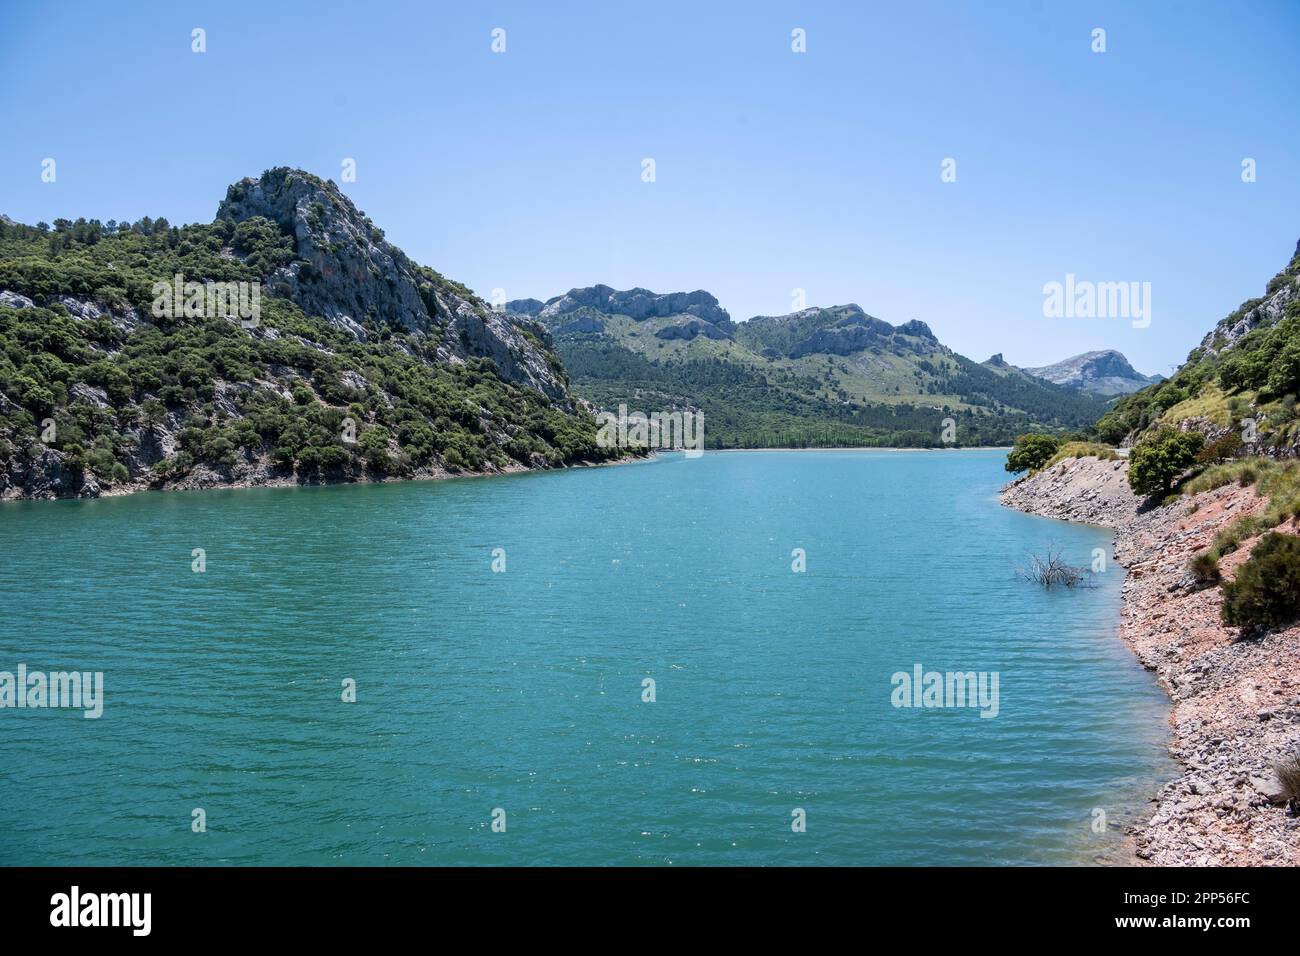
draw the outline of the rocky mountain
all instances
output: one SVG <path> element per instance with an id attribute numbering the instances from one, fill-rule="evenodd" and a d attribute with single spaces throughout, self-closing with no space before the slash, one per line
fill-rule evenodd
<path id="1" fill-rule="evenodd" d="M 767 357 L 796 359 L 819 353 L 844 356 L 871 349 L 928 354 L 940 345 L 926 324 L 915 319 L 897 327 L 867 314 L 855 304 L 828 308 L 810 308 L 785 316 L 760 316 L 752 318 L 740 327 L 740 341 Z"/>
<path id="2" fill-rule="evenodd" d="M 1276 326 L 1288 315 L 1293 303 L 1300 297 L 1300 242 L 1299 240 L 1289 264 L 1269 282 L 1264 297 L 1249 300 L 1228 316 L 1218 322 L 1215 328 L 1206 335 L 1199 347 L 1189 358 L 1189 362 L 1210 359 L 1227 351 L 1255 330 Z"/>
<path id="3" fill-rule="evenodd" d="M 296 170 L 278 168 L 230 186 L 216 218 L 239 223 L 259 216 L 271 221 L 294 240 L 294 258 L 266 278 L 272 290 L 294 300 L 307 314 L 321 316 L 361 341 L 368 341 L 372 329 L 385 327 L 438 338 L 437 359 L 445 363 L 480 355 L 491 359 L 505 379 L 535 388 L 554 399 L 564 399 L 566 387 L 545 354 L 525 333 L 539 334 L 539 325 L 511 320 L 491 310 L 465 287 L 446 280 L 431 269 L 417 265 L 384 238 L 383 234 L 334 184 Z"/>
<path id="4" fill-rule="evenodd" d="M 1234 447 L 1251 453 L 1288 457 L 1300 457 L 1300 416 L 1297 412 L 1297 394 L 1300 390 L 1300 243 L 1289 261 L 1267 284 L 1264 295 L 1247 301 L 1215 325 L 1170 379 L 1154 384 L 1121 399 L 1095 426 L 1099 437 L 1110 442 L 1132 442 L 1149 429 L 1165 426 L 1202 431 L 1209 441 L 1218 443 L 1216 454 L 1231 455 Z"/>
<path id="5" fill-rule="evenodd" d="M 623 315 L 638 321 L 654 318 L 688 315 L 727 327 L 731 321 L 726 311 L 720 307 L 716 298 L 704 291 L 685 293 L 656 294 L 640 287 L 620 292 L 604 285 L 596 285 L 591 287 L 571 290 L 565 295 L 552 298 L 531 313 L 544 320 L 589 309 L 606 315 Z M 507 304 L 507 311 L 521 312 L 538 300 L 517 300 Z"/>
<path id="6" fill-rule="evenodd" d="M 1048 366 L 1022 368 L 1029 374 L 1053 383 L 1108 397 L 1131 393 L 1163 379 L 1162 376 L 1147 376 L 1137 372 L 1120 352 L 1113 350 L 1102 350 L 1083 353 L 1063 360 Z"/>
<path id="7" fill-rule="evenodd" d="M 213 223 L 178 226 L 148 216 L 134 223 L 55 220 L 53 227 L 0 221 L 0 497 L 86 497 L 152 488 L 385 479 L 545 467 L 617 457 L 620 451 L 598 447 L 593 414 L 573 393 L 548 331 L 534 319 L 495 312 L 468 289 L 409 259 L 333 184 L 299 170 L 279 168 L 231 185 Z"/>
<path id="8" fill-rule="evenodd" d="M 652 319 L 671 319 L 669 323 L 655 323 L 655 333 L 658 338 L 690 340 L 699 335 L 715 339 L 728 339 L 732 336 L 733 325 L 727 312 L 720 307 L 716 298 L 704 291 L 660 295 L 641 288 L 619 291 L 603 285 L 571 290 L 544 303 L 534 299 L 516 300 L 506 303 L 505 310 L 508 314 L 534 317 L 557 332 L 604 332 L 606 317 L 622 317 L 641 324 Z"/>
<path id="9" fill-rule="evenodd" d="M 546 300 L 528 299 L 506 303 L 507 312 L 537 319 L 547 326 L 580 394 L 605 407 L 702 409 L 706 417 L 706 441 L 717 447 L 820 444 L 925 446 L 943 444 L 944 420 L 955 420 L 957 444 L 1005 443 L 1032 426 L 1063 429 L 1093 421 L 1105 408 L 1101 400 L 1024 375 L 1005 377 L 947 349 L 924 322 L 914 320 L 895 325 L 870 315 L 855 303 L 735 322 L 708 292 L 657 294 L 644 289 L 620 291 L 598 284 Z"/>

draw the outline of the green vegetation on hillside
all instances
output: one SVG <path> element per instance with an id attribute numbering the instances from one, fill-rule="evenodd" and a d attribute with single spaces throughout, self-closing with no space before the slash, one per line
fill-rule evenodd
<path id="1" fill-rule="evenodd" d="M 1034 433 L 1027 433 L 1017 437 L 1005 464 L 1005 470 L 1012 473 L 1018 473 L 1024 471 L 1036 471 L 1044 467 L 1056 453 L 1061 444 L 1061 440 L 1054 436 Z"/>
<path id="2" fill-rule="evenodd" d="M 1068 459 L 1076 459 L 1086 457 L 1093 457 L 1103 461 L 1110 460 L 1116 460 L 1120 457 L 1111 446 L 1089 441 L 1065 441 L 1043 467 L 1049 468 L 1061 461 Z"/>
<path id="3" fill-rule="evenodd" d="M 1227 485 L 1254 486 L 1258 495 L 1268 502 L 1262 511 L 1240 515 L 1219 531 L 1209 548 L 1194 555 L 1188 563 L 1188 571 L 1199 585 L 1206 586 L 1221 583 L 1226 595 L 1221 615 L 1225 624 L 1243 627 L 1243 633 L 1259 627 L 1277 626 L 1294 620 L 1300 607 L 1300 540 L 1293 534 L 1277 534 L 1270 530 L 1300 518 L 1300 461 L 1263 458 L 1250 458 L 1210 465 L 1182 485 L 1183 495 L 1198 495 Z M 1220 558 L 1239 549 L 1243 543 L 1266 532 L 1246 563 L 1239 568 L 1233 582 L 1222 582 Z"/>
<path id="4" fill-rule="evenodd" d="M 1129 457 L 1128 482 L 1138 494 L 1167 496 L 1171 492 L 1174 482 L 1196 463 L 1198 454 L 1204 445 L 1204 436 L 1196 432 L 1182 432 L 1169 428 L 1163 428 L 1142 439 L 1132 450 Z"/>
<path id="5" fill-rule="evenodd" d="M 1234 580 L 1223 583 L 1224 600 L 1221 613 L 1223 623 L 1248 629 L 1278 627 L 1292 623 L 1300 614 L 1300 539 L 1294 535 L 1271 532 L 1262 537 L 1252 550 L 1249 559 L 1237 569 Z"/>
<path id="6" fill-rule="evenodd" d="M 920 322 L 894 327 L 846 306 L 837 310 L 817 310 L 735 324 L 735 338 L 665 339 L 655 334 L 681 317 L 637 321 L 585 309 L 549 318 L 553 334 L 576 391 L 602 408 L 650 411 L 661 408 L 696 408 L 704 412 L 706 446 L 713 448 L 843 446 L 943 447 L 1010 444 L 1016 435 L 1032 430 L 1063 432 L 1090 424 L 1108 407 L 1104 401 L 1024 375 L 1004 376 L 941 347 Z M 865 345 L 846 354 L 808 351 L 816 333 L 857 333 Z M 577 317 L 598 325 L 599 331 L 569 331 Z"/>
<path id="7" fill-rule="evenodd" d="M 1215 559 L 1236 550 L 1242 541 L 1300 516 L 1300 463 L 1294 460 L 1280 461 L 1264 458 L 1250 458 L 1210 466 L 1182 485 L 1182 494 L 1195 495 L 1234 483 L 1244 487 L 1254 485 L 1258 494 L 1267 500 L 1268 506 L 1260 513 L 1243 515 L 1235 519 L 1217 535 L 1209 551 Z"/>
<path id="8" fill-rule="evenodd" d="M 973 411 L 903 405 L 851 405 L 810 397 L 806 390 L 774 384 L 764 373 L 744 364 L 719 358 L 699 358 L 657 363 L 609 342 L 575 342 L 562 337 L 556 342 L 577 391 L 601 407 L 615 410 L 623 403 L 632 411 L 647 412 L 662 408 L 691 407 L 703 411 L 707 448 L 782 447 L 934 447 L 942 444 L 943 418 L 953 417 L 957 445 L 986 445 L 1008 440 L 1015 426 L 995 415 L 981 415 Z"/>
<path id="9" fill-rule="evenodd" d="M 1095 425 L 1100 440 L 1115 443 L 1147 429 L 1191 419 L 1203 419 L 1215 425 L 1240 430 L 1246 418 L 1256 423 L 1261 448 L 1277 448 L 1293 444 L 1300 436 L 1300 420 L 1296 408 L 1300 379 L 1300 294 L 1295 294 L 1295 286 L 1300 277 L 1300 253 L 1269 282 L 1265 296 L 1247 301 L 1221 322 L 1207 344 L 1196 348 L 1172 378 L 1120 399 Z M 1230 341 L 1229 333 L 1250 315 L 1261 315 L 1266 317 L 1281 311 L 1277 321 L 1262 321 L 1235 341 Z"/>
<path id="10" fill-rule="evenodd" d="M 1039 433 L 1030 433 L 1018 436 L 1005 464 L 1005 470 L 1014 473 L 1026 471 L 1034 472 L 1046 469 L 1064 460 L 1091 457 L 1101 460 L 1115 460 L 1119 457 L 1112 447 L 1091 441 L 1076 439 L 1063 439 L 1056 436 Z"/>
<path id="11" fill-rule="evenodd" d="M 178 227 L 147 217 L 133 224 L 79 220 L 24 226 L 0 220 L 0 288 L 35 300 L 35 308 L 0 304 L 0 474 L 20 475 L 49 448 L 60 453 L 65 471 L 89 470 L 102 482 L 116 483 L 144 475 L 148 449 L 165 437 L 175 441 L 171 453 L 151 463 L 151 479 L 175 479 L 199 463 L 227 471 L 240 461 L 269 456 L 278 470 L 304 479 L 359 472 L 402 475 L 434 462 L 455 470 L 544 461 L 551 464 L 604 458 L 610 453 L 596 447 L 594 418 L 553 409 L 540 393 L 504 381 L 487 358 L 453 365 L 437 360 L 435 339 L 372 323 L 365 343 L 321 319 L 305 315 L 292 301 L 263 290 L 259 328 L 249 330 L 226 318 L 159 318 L 152 315 L 153 285 L 181 272 L 188 281 L 260 281 L 293 259 L 293 242 L 275 224 L 261 218 Z M 346 440 L 345 417 L 354 422 L 355 441 Z M 103 313 L 85 312 L 80 303 L 97 303 Z M 55 437 L 42 441 L 51 420 Z"/>

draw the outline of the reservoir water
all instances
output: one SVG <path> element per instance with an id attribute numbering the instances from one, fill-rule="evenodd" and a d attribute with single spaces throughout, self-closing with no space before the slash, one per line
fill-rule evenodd
<path id="1" fill-rule="evenodd" d="M 1108 563 L 1095 588 L 1049 592 L 1015 577 L 1027 553 L 1057 546 L 1073 564 L 1090 565 L 1110 533 L 1007 511 L 996 502 L 1004 451 L 949 452 L 838 451 L 705 453 L 613 467 L 436 482 L 144 494 L 114 499 L 0 504 L 0 670 L 103 672 L 103 716 L 90 720 L 77 709 L 0 709 L 0 864 L 1043 864 L 1125 860 L 1124 830 L 1168 773 L 1165 697 L 1116 636 L 1122 569 Z M 916 670 L 997 675 L 997 706 L 898 706 L 895 676 Z"/>

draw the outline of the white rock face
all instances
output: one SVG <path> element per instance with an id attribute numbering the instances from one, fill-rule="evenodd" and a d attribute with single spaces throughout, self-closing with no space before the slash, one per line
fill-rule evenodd
<path id="1" fill-rule="evenodd" d="M 0 292 L 0 305 L 6 306 L 17 309 L 24 309 L 34 307 L 34 303 L 30 298 L 8 290 L 4 290 Z"/>
<path id="2" fill-rule="evenodd" d="M 1160 380 L 1161 376 L 1147 376 L 1137 372 L 1120 352 L 1113 350 L 1100 350 L 1080 354 L 1049 366 L 1023 368 L 1026 373 L 1050 382 L 1105 396 L 1128 394 Z"/>
<path id="3" fill-rule="evenodd" d="M 530 387 L 565 405 L 570 403 L 565 382 L 544 351 L 550 344 L 546 332 L 532 321 L 495 312 L 466 289 L 417 264 L 385 239 L 382 232 L 333 184 L 299 170 L 277 168 L 230 186 L 217 218 L 240 222 L 259 215 L 276 223 L 294 238 L 296 260 L 267 279 L 273 290 L 290 296 L 307 314 L 320 316 L 364 342 L 370 334 L 366 329 L 385 324 L 436 339 L 449 359 L 490 358 L 505 379 Z"/>
<path id="4" fill-rule="evenodd" d="M 538 308 L 538 299 L 517 300 L 507 304 L 507 309 L 547 320 L 586 308 L 608 315 L 624 315 L 638 321 L 682 315 L 694 317 L 726 328 L 731 321 L 729 315 L 714 296 L 704 290 L 658 294 L 642 288 L 619 291 L 604 285 L 573 289 L 564 295 L 554 297 Z"/>
<path id="5" fill-rule="evenodd" d="M 1298 242 L 1295 253 L 1289 265 L 1270 282 L 1266 296 L 1261 299 L 1248 301 L 1235 313 L 1222 320 L 1203 340 L 1200 347 L 1208 355 L 1219 354 L 1232 346 L 1242 337 L 1255 328 L 1272 325 L 1281 320 L 1288 304 L 1300 294 L 1300 242 Z"/>

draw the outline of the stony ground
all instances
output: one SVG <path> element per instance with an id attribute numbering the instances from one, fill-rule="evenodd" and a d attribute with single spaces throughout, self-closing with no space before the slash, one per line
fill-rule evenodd
<path id="1" fill-rule="evenodd" d="M 1108 527 L 1114 527 L 1136 516 L 1142 500 L 1127 485 L 1127 460 L 1101 461 L 1094 457 L 1067 459 L 1036 475 L 1019 479 L 1003 489 L 1001 500 L 1004 505 L 1033 514 Z"/>
<path id="2" fill-rule="evenodd" d="M 1003 504 L 1032 513 L 1116 528 L 1115 559 L 1126 569 L 1120 635 L 1147 668 L 1154 671 L 1173 701 L 1171 754 L 1182 764 L 1182 774 L 1164 786 L 1154 801 L 1154 813 L 1133 834 L 1139 858 L 1161 865 L 1300 865 L 1300 817 L 1291 816 L 1278 801 L 1279 784 L 1271 766 L 1284 757 L 1300 753 L 1300 625 L 1245 642 L 1219 621 L 1220 589 L 1197 589 L 1185 570 L 1189 557 L 1209 546 L 1216 533 L 1239 515 L 1258 511 L 1265 505 L 1252 488 L 1229 486 L 1144 512 L 1126 484 L 1126 462 L 1085 458 L 1063 462 L 1040 474 L 1012 483 L 1002 493 Z M 1224 576 L 1230 578 L 1254 545 L 1253 539 L 1220 561 Z M 1300 533 L 1291 523 L 1277 530 Z"/>

